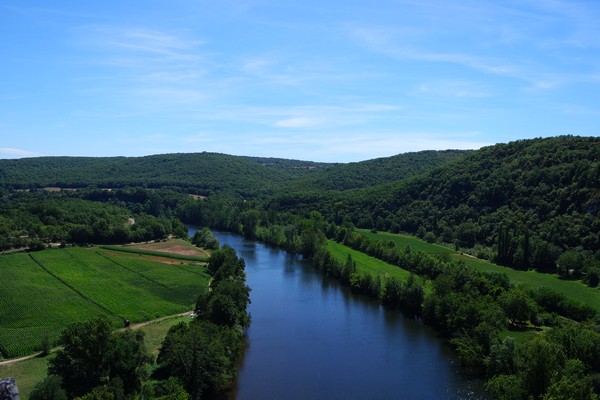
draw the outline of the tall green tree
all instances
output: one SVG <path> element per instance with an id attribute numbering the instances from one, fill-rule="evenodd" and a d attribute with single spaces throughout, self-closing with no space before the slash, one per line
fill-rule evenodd
<path id="1" fill-rule="evenodd" d="M 106 318 L 97 318 L 90 321 L 74 323 L 68 326 L 62 333 L 58 343 L 63 347 L 57 353 L 56 357 L 49 362 L 48 374 L 60 376 L 62 380 L 62 384 L 69 397 L 77 397 L 89 392 L 94 388 L 109 383 L 111 379 L 120 378 L 127 393 L 133 393 L 138 389 L 145 372 L 144 366 L 149 363 L 150 359 L 145 350 L 143 343 L 143 333 L 126 331 L 122 333 L 113 332 L 113 327 Z"/>
<path id="2" fill-rule="evenodd" d="M 193 399 L 209 398 L 217 393 L 227 385 L 235 376 L 237 372 L 237 362 L 242 350 L 242 344 L 234 330 L 224 327 L 220 327 L 208 321 L 199 320 L 188 324 L 181 323 L 171 328 L 164 341 L 157 360 L 164 374 L 178 378 Z"/>

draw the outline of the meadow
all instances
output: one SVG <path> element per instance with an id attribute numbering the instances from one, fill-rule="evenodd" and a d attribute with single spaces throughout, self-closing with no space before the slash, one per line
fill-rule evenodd
<path id="1" fill-rule="evenodd" d="M 557 275 L 537 272 L 532 270 L 524 271 L 498 265 L 491 262 L 460 253 L 448 247 L 436 244 L 432 244 L 410 235 L 382 232 L 374 233 L 368 230 L 361 229 L 359 232 L 370 239 L 392 241 L 401 249 L 410 246 L 412 250 L 417 250 L 458 261 L 484 272 L 505 273 L 514 284 L 522 284 L 530 288 L 547 287 L 563 295 L 572 300 L 586 304 L 600 312 L 600 289 L 588 287 L 580 281 L 560 279 Z"/>
<path id="2" fill-rule="evenodd" d="M 87 320 L 99 315 L 106 315 L 116 327 L 123 326 L 125 320 L 135 323 L 191 310 L 199 294 L 207 288 L 209 279 L 204 267 L 197 263 L 174 258 L 168 253 L 154 254 L 150 256 L 91 247 L 87 248 L 72 247 L 64 249 L 54 249 L 31 253 L 21 253 L 0 256 L 0 273 L 3 278 L 3 289 L 0 293 L 0 357 L 9 358 L 30 354 L 40 349 L 43 338 L 47 335 L 51 343 L 55 342 L 65 326 L 75 321 Z"/>
<path id="3" fill-rule="evenodd" d="M 357 273 L 368 274 L 375 278 L 379 276 L 383 278 L 395 278 L 404 281 L 408 277 L 409 272 L 401 268 L 365 254 L 333 241 L 327 241 L 327 247 L 331 255 L 340 262 L 344 264 L 349 254 L 356 265 Z"/>

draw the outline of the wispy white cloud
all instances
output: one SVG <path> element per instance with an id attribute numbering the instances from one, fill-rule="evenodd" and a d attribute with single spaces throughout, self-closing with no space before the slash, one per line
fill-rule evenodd
<path id="1" fill-rule="evenodd" d="M 420 48 L 416 48 L 409 44 L 403 44 L 401 39 L 393 37 L 394 31 L 381 28 L 356 28 L 352 29 L 351 34 L 358 42 L 371 50 L 394 58 L 403 59 L 409 59 L 421 61 L 453 63 L 464 66 L 484 72 L 498 75 L 517 76 L 521 76 L 520 71 L 521 67 L 515 64 L 505 62 L 501 60 L 488 57 L 467 54 L 447 52 L 436 52 Z"/>
<path id="2" fill-rule="evenodd" d="M 490 90 L 478 84 L 464 81 L 432 81 L 434 82 L 423 83 L 419 85 L 416 91 L 417 94 L 422 94 L 440 97 L 474 98 L 482 98 L 491 96 Z"/>
<path id="3" fill-rule="evenodd" d="M 459 132 L 452 134 L 441 134 L 446 138 L 440 138 L 440 132 L 406 131 L 374 131 L 368 134 L 358 131 L 340 131 L 330 132 L 327 136 L 319 135 L 306 131 L 291 135 L 264 134 L 258 135 L 249 134 L 239 139 L 243 146 L 244 150 L 252 154 L 330 162 L 360 161 L 378 157 L 395 155 L 401 153 L 425 150 L 465 149 L 477 149 L 492 144 L 488 141 L 478 140 L 482 135 L 476 132 Z"/>
<path id="4" fill-rule="evenodd" d="M 8 147 L 0 147 L 0 155 L 4 158 L 14 158 L 29 157 L 33 157 L 40 156 L 40 154 L 35 152 L 30 151 L 16 148 Z"/>
<path id="5" fill-rule="evenodd" d="M 155 56 L 167 60 L 195 61 L 199 57 L 191 51 L 203 44 L 203 41 L 193 38 L 186 38 L 181 32 L 173 31 L 164 31 L 139 27 L 119 27 L 104 25 L 93 25 L 89 26 L 78 27 L 76 31 L 83 34 L 82 41 L 86 44 L 112 51 L 120 51 L 132 54 L 142 54 Z"/>
<path id="6" fill-rule="evenodd" d="M 462 2 L 398 0 L 400 4 L 409 7 L 408 14 L 412 15 L 415 22 L 407 21 L 400 30 L 395 25 L 359 23 L 345 27 L 354 42 L 367 50 L 399 60 L 411 60 L 421 62 L 454 64 L 489 75 L 515 79 L 526 83 L 526 90 L 542 90 L 555 89 L 587 78 L 574 72 L 583 69 L 596 70 L 600 56 L 582 52 L 586 48 L 600 47 L 600 11 L 586 2 L 569 2 L 561 0 L 502 2 L 485 0 L 474 2 Z"/>
<path id="7" fill-rule="evenodd" d="M 304 128 L 317 126 L 325 122 L 317 118 L 299 117 L 293 117 L 291 118 L 284 119 L 275 122 L 274 126 L 280 128 Z"/>

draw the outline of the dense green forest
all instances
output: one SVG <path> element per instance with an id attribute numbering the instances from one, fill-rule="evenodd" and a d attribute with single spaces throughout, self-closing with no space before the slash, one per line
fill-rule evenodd
<path id="1" fill-rule="evenodd" d="M 22 189 L 47 187 L 80 188 L 92 185 L 104 188 L 119 188 L 127 186 L 136 186 L 154 188 L 165 186 L 187 187 L 200 194 L 206 194 L 217 191 L 231 191 L 244 196 L 253 196 L 269 192 L 290 179 L 321 167 L 318 163 L 289 160 L 242 157 L 213 153 L 198 153 L 194 154 L 170 154 L 141 157 L 45 157 L 11 160 L 0 160 L 0 185 L 5 188 Z"/>
<path id="2" fill-rule="evenodd" d="M 468 154 L 471 151 L 455 150 L 447 150 L 445 151 L 425 151 L 401 154 L 394 156 L 346 164 L 323 165 L 312 173 L 299 177 L 285 187 L 286 191 L 327 190 L 341 191 L 358 188 L 364 188 L 397 181 L 420 174 Z"/>
<path id="3" fill-rule="evenodd" d="M 564 136 L 552 138 L 525 140 L 486 147 L 476 151 L 420 152 L 350 164 L 321 164 L 288 160 L 239 157 L 209 154 L 94 159 L 49 158 L 0 161 L 2 192 L 0 227 L 3 248 L 19 247 L 40 248 L 49 242 L 100 243 L 146 240 L 171 234 L 184 236 L 182 222 L 236 232 L 312 259 L 316 267 L 356 291 L 378 299 L 386 306 L 432 326 L 454 346 L 465 371 L 487 379 L 487 388 L 493 397 L 509 399 L 593 399 L 600 391 L 600 318 L 595 306 L 576 302 L 547 288 L 515 286 L 504 274 L 482 272 L 439 255 L 396 246 L 392 241 L 377 240 L 377 231 L 404 232 L 418 236 L 427 242 L 451 245 L 458 250 L 514 268 L 553 274 L 565 280 L 580 280 L 595 288 L 600 282 L 600 138 Z M 213 270 L 215 289 L 209 297 L 198 300 L 197 313 L 239 333 L 249 323 L 240 307 L 248 298 L 243 285 L 229 282 L 223 288 L 218 272 Z M 401 268 L 411 274 L 407 281 L 359 273 L 350 257 L 342 263 L 328 251 L 328 239 Z M 178 328 L 172 334 L 185 342 L 192 330 L 203 336 L 215 330 L 207 327 Z M 510 333 L 533 329 L 541 333 L 521 343 L 510 339 Z M 205 229 L 193 240 L 199 244 L 219 246 Z M 45 186 L 77 187 L 75 191 L 51 192 L 39 189 Z M 226 276 L 236 277 L 233 255 L 218 255 L 232 260 Z M 226 301 L 218 296 L 232 292 L 243 295 Z M 186 389 L 195 393 L 214 390 L 190 385 Z M 370 229 L 374 237 L 359 233 L 356 228 Z"/>
<path id="4" fill-rule="evenodd" d="M 204 194 L 227 191 L 251 198 L 280 191 L 313 189 L 324 190 L 342 190 L 395 181 L 424 172 L 461 156 L 467 152 L 450 150 L 446 151 L 429 151 L 401 154 L 396 156 L 348 164 L 331 164 L 272 158 L 244 157 L 212 153 L 170 154 L 141 157 L 44 157 L 11 160 L 0 160 L 0 187 L 7 189 L 27 189 L 47 187 L 82 188 L 92 185 L 102 188 L 122 188 L 127 186 L 157 188 L 167 186 L 184 187 L 195 193 Z"/>
<path id="5" fill-rule="evenodd" d="M 185 226 L 177 219 L 159 215 L 154 216 L 144 212 L 138 208 L 137 212 L 111 204 L 86 200 L 75 196 L 71 193 L 37 193 L 19 192 L 0 203 L 0 251 L 15 248 L 41 249 L 52 242 L 63 246 L 68 243 L 83 244 L 123 243 L 162 239 L 170 235 L 185 237 Z"/>

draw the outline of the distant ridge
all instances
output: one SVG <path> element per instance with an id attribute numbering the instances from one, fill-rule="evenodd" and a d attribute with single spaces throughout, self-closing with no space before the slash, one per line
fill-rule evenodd
<path id="1" fill-rule="evenodd" d="M 461 156 L 468 152 L 453 150 L 439 152 L 433 151 L 401 154 L 396 156 L 348 164 L 332 164 L 275 158 L 235 156 L 216 153 L 189 153 L 167 154 L 138 157 L 43 157 L 8 160 L 0 160 L 0 186 L 5 188 L 20 189 L 49 187 L 80 188 L 92 185 L 107 188 L 118 188 L 126 186 L 142 186 L 152 188 L 167 186 L 175 186 L 195 189 L 202 194 L 224 191 L 235 192 L 246 197 L 253 197 L 272 193 L 284 187 L 288 190 L 294 186 L 305 188 L 342 190 L 393 181 L 420 173 Z"/>

